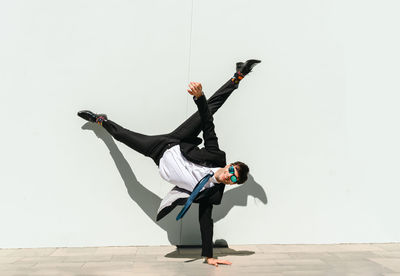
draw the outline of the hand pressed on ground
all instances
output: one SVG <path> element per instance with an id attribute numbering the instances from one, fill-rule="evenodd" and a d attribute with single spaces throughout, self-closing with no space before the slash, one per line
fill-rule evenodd
<path id="1" fill-rule="evenodd" d="M 206 262 L 211 265 L 213 265 L 217 267 L 218 267 L 218 264 L 231 265 L 232 263 L 226 260 L 221 260 L 213 258 L 206 258 Z"/>

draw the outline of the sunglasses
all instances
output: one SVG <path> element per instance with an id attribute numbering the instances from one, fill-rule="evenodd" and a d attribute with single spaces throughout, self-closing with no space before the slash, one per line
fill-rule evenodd
<path id="1" fill-rule="evenodd" d="M 234 167 L 233 165 L 229 167 L 229 173 L 233 175 L 230 177 L 230 178 L 233 183 L 236 183 L 237 181 L 237 177 L 234 175 L 235 171 Z"/>

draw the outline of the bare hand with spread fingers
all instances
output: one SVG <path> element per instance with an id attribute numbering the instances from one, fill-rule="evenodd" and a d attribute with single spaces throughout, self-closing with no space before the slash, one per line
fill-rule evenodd
<path id="1" fill-rule="evenodd" d="M 195 82 L 190 82 L 189 85 L 189 89 L 187 89 L 188 93 L 196 97 L 197 100 L 203 93 L 202 91 L 202 87 L 201 83 Z"/>
<path id="2" fill-rule="evenodd" d="M 221 260 L 213 258 L 206 258 L 206 262 L 211 265 L 213 265 L 217 267 L 218 267 L 218 264 L 231 265 L 232 263 L 226 260 Z"/>

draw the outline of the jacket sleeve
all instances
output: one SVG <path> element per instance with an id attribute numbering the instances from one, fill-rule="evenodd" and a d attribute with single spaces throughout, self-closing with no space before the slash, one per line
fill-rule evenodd
<path id="1" fill-rule="evenodd" d="M 197 99 L 194 98 L 201 118 L 204 142 L 205 149 L 209 151 L 220 151 L 217 136 L 215 132 L 215 127 L 213 121 L 213 117 L 209 109 L 207 101 L 205 96 L 204 94 Z"/>
<path id="2" fill-rule="evenodd" d="M 212 258 L 213 256 L 213 227 L 212 212 L 213 206 L 212 204 L 204 203 L 200 203 L 199 210 L 199 218 L 201 235 L 202 243 L 202 256 Z"/>

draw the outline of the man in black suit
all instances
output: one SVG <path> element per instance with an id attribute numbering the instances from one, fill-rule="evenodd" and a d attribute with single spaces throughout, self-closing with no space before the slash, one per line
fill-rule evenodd
<path id="1" fill-rule="evenodd" d="M 249 169 L 247 165 L 238 161 L 227 165 L 224 151 L 220 150 L 213 120 L 213 115 L 222 105 L 234 90 L 238 88 L 239 83 L 252 69 L 257 64 L 261 62 L 258 60 L 249 60 L 244 63 L 240 62 L 236 64 L 236 73 L 207 101 L 202 89 L 202 84 L 195 82 L 191 82 L 187 91 L 191 94 L 199 110 L 172 132 L 168 134 L 148 136 L 125 129 L 107 118 L 106 114 L 96 114 L 87 110 L 78 112 L 78 116 L 88 121 L 97 123 L 105 128 L 114 138 L 146 156 L 151 157 L 158 166 L 162 178 L 171 183 L 176 185 L 163 200 L 158 211 L 157 220 L 161 219 L 174 209 L 178 205 L 188 205 L 192 197 L 194 203 L 199 203 L 199 217 L 202 245 L 202 256 L 206 257 L 206 262 L 211 265 L 226 264 L 232 264 L 228 261 L 213 258 L 213 230 L 212 207 L 221 203 L 225 185 L 240 184 L 246 182 Z M 204 146 L 201 150 L 198 146 L 203 141 L 197 136 L 203 131 Z"/>

